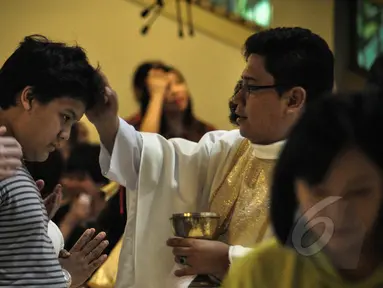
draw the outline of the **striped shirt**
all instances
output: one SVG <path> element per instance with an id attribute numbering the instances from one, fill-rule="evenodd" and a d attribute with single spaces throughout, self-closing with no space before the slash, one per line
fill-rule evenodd
<path id="1" fill-rule="evenodd" d="M 63 288 L 67 286 L 62 270 L 50 239 L 47 232 L 48 224 L 48 218 L 46 210 L 39 191 L 33 179 L 29 173 L 25 168 L 20 168 L 15 176 L 0 181 L 0 287 L 42 287 Z"/>

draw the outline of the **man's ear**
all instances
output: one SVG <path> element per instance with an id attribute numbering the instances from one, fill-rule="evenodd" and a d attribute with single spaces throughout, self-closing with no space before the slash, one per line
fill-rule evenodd
<path id="1" fill-rule="evenodd" d="M 20 101 L 21 105 L 26 111 L 30 111 L 32 109 L 32 105 L 34 98 L 33 94 L 33 90 L 31 86 L 27 86 L 21 91 L 20 96 Z"/>
<path id="2" fill-rule="evenodd" d="M 306 101 L 306 91 L 304 88 L 300 87 L 293 87 L 289 92 L 288 98 L 287 101 L 287 113 L 293 113 L 300 109 L 305 105 Z"/>

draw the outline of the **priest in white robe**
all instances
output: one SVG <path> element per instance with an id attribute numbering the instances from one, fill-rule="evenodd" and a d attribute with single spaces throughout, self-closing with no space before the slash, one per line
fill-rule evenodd
<path id="1" fill-rule="evenodd" d="M 298 28 L 276 28 L 249 36 L 245 44 L 246 65 L 231 105 L 232 116 L 241 129 L 230 131 L 217 131 L 206 134 L 198 144 L 180 139 L 167 140 L 156 134 L 140 133 L 117 117 L 117 97 L 110 87 L 106 87 L 106 102 L 87 114 L 98 130 L 102 144 L 100 163 L 103 172 L 111 179 L 118 182 L 127 188 L 127 221 L 120 258 L 116 288 L 188 287 L 195 274 L 212 274 L 223 277 L 231 262 L 249 252 L 251 246 L 262 241 L 271 234 L 268 227 L 268 185 L 271 181 L 272 169 L 288 132 L 299 116 L 306 102 L 320 96 L 323 92 L 331 91 L 333 84 L 333 55 L 325 41 L 317 35 L 306 29 Z M 223 232 L 218 241 L 172 238 L 172 231 L 169 219 L 173 213 L 193 212 L 210 211 L 218 213 L 221 217 L 220 227 Z M 188 266 L 180 266 L 174 262 L 174 254 L 177 262 L 181 256 L 186 256 Z"/>

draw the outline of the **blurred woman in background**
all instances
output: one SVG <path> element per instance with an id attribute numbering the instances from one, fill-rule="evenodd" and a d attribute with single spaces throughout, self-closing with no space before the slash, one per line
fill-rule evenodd
<path id="1" fill-rule="evenodd" d="M 206 123 L 196 118 L 194 114 L 191 96 L 186 83 L 185 79 L 179 70 L 165 65 L 160 62 L 150 62 L 140 65 L 137 69 L 133 78 L 133 85 L 136 99 L 140 106 L 140 112 L 133 116 L 127 119 L 127 122 L 135 127 L 138 131 L 158 133 L 166 138 L 173 138 L 178 137 L 197 142 L 206 133 L 215 129 L 212 125 Z"/>

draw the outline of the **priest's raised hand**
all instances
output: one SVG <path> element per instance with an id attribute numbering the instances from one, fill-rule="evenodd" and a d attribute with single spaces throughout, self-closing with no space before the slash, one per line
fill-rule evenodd
<path id="1" fill-rule="evenodd" d="M 114 141 L 119 127 L 118 108 L 118 104 L 117 95 L 115 91 L 111 88 L 109 82 L 104 74 L 100 73 L 104 80 L 105 84 L 104 102 L 98 103 L 92 108 L 86 111 L 86 115 L 89 121 L 94 124 L 100 136 L 100 139 L 110 153 L 112 152 Z"/>

